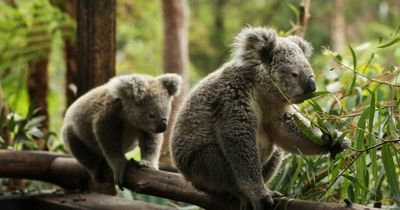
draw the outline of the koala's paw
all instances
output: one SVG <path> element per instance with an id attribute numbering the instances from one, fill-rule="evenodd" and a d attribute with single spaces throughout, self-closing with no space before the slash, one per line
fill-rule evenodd
<path id="1" fill-rule="evenodd" d="M 351 141 L 347 139 L 343 139 L 343 140 L 335 142 L 336 143 L 332 145 L 330 149 L 330 153 L 332 158 L 334 159 L 336 156 L 338 154 L 342 152 L 346 149 L 348 149 L 351 145 Z"/>
<path id="2" fill-rule="evenodd" d="M 156 166 L 151 162 L 147 160 L 142 160 L 138 162 L 138 166 L 140 167 L 144 167 L 158 169 L 158 167 Z"/>
<path id="3" fill-rule="evenodd" d="M 283 197 L 283 194 L 277 191 L 270 191 L 272 197 L 275 198 Z"/>
<path id="4" fill-rule="evenodd" d="M 138 162 L 133 159 L 132 159 L 128 161 L 127 161 L 119 167 L 113 170 L 114 174 L 114 182 L 117 186 L 118 184 L 119 189 L 123 191 L 123 186 L 125 186 L 125 177 L 127 168 L 132 165 L 137 166 L 138 164 Z"/>
<path id="5" fill-rule="evenodd" d="M 251 200 L 251 205 L 253 210 L 264 210 L 264 209 L 272 207 L 274 203 L 273 198 L 273 197 L 272 193 L 266 195 L 260 199 L 252 201 Z"/>

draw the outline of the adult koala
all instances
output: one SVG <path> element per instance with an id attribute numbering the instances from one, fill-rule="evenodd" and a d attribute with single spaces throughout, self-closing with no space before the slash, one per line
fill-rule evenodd
<path id="1" fill-rule="evenodd" d="M 219 69 L 206 77 L 194 88 L 179 112 L 173 131 L 171 145 L 172 157 L 179 171 L 198 189 L 212 194 L 233 196 L 241 200 L 241 205 L 251 205 L 253 209 L 259 210 L 274 203 L 272 197 L 280 193 L 270 191 L 264 184 L 274 175 L 281 162 L 282 156 L 281 148 L 287 151 L 298 154 L 313 155 L 326 153 L 333 149 L 333 145 L 321 147 L 306 137 L 296 125 L 293 115 L 295 115 L 306 124 L 311 125 L 288 101 L 295 104 L 303 102 L 302 95 L 316 91 L 316 86 L 312 69 L 307 59 L 311 54 L 312 48 L 307 42 L 297 36 L 279 37 L 275 31 L 267 28 L 246 28 L 235 38 L 234 45 L 233 58 Z M 348 146 L 349 141 L 345 140 L 341 145 L 335 145 L 336 148 Z M 318 129 L 313 129 L 315 135 L 323 137 L 322 132 Z"/>

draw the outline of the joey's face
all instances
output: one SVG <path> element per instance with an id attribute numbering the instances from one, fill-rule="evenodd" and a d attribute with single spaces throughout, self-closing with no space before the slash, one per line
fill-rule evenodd
<path id="1" fill-rule="evenodd" d="M 113 78 L 106 84 L 112 97 L 120 99 L 122 102 L 123 109 L 120 116 L 127 121 L 133 126 L 148 132 L 155 133 L 160 133 L 165 131 L 167 126 L 167 122 L 171 107 L 171 98 L 179 93 L 182 82 L 181 76 L 173 73 L 169 73 L 154 77 L 134 74 L 130 75 L 125 75 Z"/>
<path id="2" fill-rule="evenodd" d="M 167 123 L 171 107 L 171 98 L 168 94 L 167 90 L 160 87 L 153 90 L 149 91 L 144 98 L 136 103 L 133 109 L 128 112 L 133 115 L 132 118 L 135 118 L 136 124 L 142 129 L 148 132 L 155 133 L 161 133 L 165 131 L 167 127 Z"/>
<path id="3" fill-rule="evenodd" d="M 275 50 L 273 59 L 272 59 L 269 71 L 270 76 L 276 88 L 272 91 L 276 99 L 277 97 L 280 101 L 284 101 L 286 102 L 288 98 L 294 104 L 300 103 L 304 101 L 303 96 L 308 93 L 315 92 L 316 88 L 315 78 L 310 65 L 307 59 L 302 50 L 299 46 L 291 42 L 287 41 L 285 42 L 279 43 L 277 49 Z"/>

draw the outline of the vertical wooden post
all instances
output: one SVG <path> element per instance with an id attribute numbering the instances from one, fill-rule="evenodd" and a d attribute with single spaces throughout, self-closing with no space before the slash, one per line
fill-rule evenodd
<path id="1" fill-rule="evenodd" d="M 115 23 L 116 0 L 79 0 L 77 6 L 77 29 L 78 63 L 77 82 L 76 80 L 78 98 L 80 96 L 89 90 L 108 81 L 111 77 L 115 76 Z"/>
<path id="2" fill-rule="evenodd" d="M 66 107 L 69 107 L 75 100 L 77 96 L 76 88 L 77 76 L 78 69 L 77 68 L 77 46 L 76 39 L 66 38 L 64 40 L 64 47 L 66 67 L 65 76 L 65 87 L 66 103 Z M 70 0 L 66 2 L 65 1 L 63 6 L 63 10 L 69 14 L 72 19 L 76 21 L 77 17 L 77 0 Z"/>
<path id="3" fill-rule="evenodd" d="M 181 103 L 189 88 L 188 71 L 188 8 L 186 0 L 162 0 L 162 7 L 164 27 L 164 37 L 163 60 L 163 68 L 165 73 L 177 73 L 183 76 L 183 86 L 181 94 L 173 100 L 172 111 L 169 118 L 168 127 L 164 135 L 164 141 L 162 149 L 162 154 L 161 161 L 164 166 L 172 166 L 169 155 L 162 155 L 169 152 L 169 141 L 171 128 L 176 116 L 176 113 Z"/>
<path id="4" fill-rule="evenodd" d="M 77 87 L 77 98 L 93 88 L 107 82 L 111 77 L 115 76 L 115 50 L 116 41 L 115 37 L 116 19 L 115 13 L 116 9 L 116 0 L 77 0 L 77 42 L 78 68 L 76 85 Z M 99 183 L 91 182 L 88 187 L 93 191 L 108 194 L 116 194 L 114 185 L 110 183 Z"/>

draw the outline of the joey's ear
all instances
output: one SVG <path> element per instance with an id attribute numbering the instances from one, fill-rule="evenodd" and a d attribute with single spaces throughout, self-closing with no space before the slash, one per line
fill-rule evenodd
<path id="1" fill-rule="evenodd" d="M 272 29 L 265 28 L 261 27 L 246 27 L 235 37 L 233 45 L 233 56 L 235 60 L 239 60 L 242 64 L 246 65 L 265 63 L 269 63 L 272 59 L 273 54 L 273 50 L 275 49 L 278 36 L 276 32 Z"/>
<path id="2" fill-rule="evenodd" d="M 304 55 L 309 59 L 312 53 L 313 49 L 310 43 L 306 41 L 300 37 L 293 35 L 295 36 L 288 36 L 287 38 L 294 43 L 299 46 L 302 51 L 303 51 Z"/>
<path id="3" fill-rule="evenodd" d="M 157 78 L 163 85 L 167 90 L 169 95 L 171 96 L 178 95 L 180 92 L 182 84 L 182 78 L 180 75 L 173 73 L 169 73 L 158 76 Z"/>
<path id="4" fill-rule="evenodd" d="M 126 75 L 122 76 L 119 76 L 114 78 L 109 81 L 108 86 L 110 91 L 112 95 L 113 96 L 117 98 L 133 98 L 138 102 L 142 100 L 143 100 L 146 95 L 147 91 L 148 83 L 145 79 L 137 75 Z"/>

